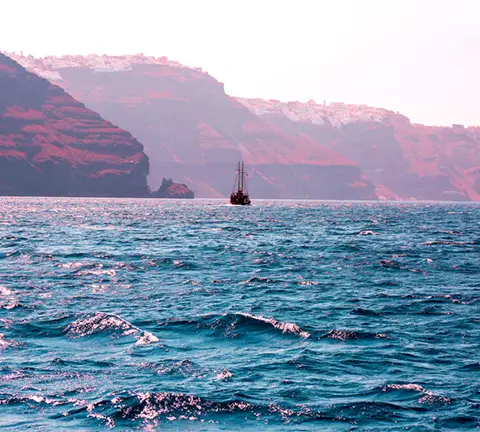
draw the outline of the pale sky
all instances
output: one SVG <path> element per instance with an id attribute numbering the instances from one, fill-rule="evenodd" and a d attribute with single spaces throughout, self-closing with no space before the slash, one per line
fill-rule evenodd
<path id="1" fill-rule="evenodd" d="M 1 0 L 0 50 L 21 52 L 37 56 L 92 53 L 117 55 L 140 53 L 157 56 L 165 56 L 189 66 L 200 66 L 224 84 L 227 93 L 234 96 L 303 101 L 361 103 L 402 112 L 415 122 L 439 125 L 462 124 L 480 126 L 480 0 L 134 0 Z"/>

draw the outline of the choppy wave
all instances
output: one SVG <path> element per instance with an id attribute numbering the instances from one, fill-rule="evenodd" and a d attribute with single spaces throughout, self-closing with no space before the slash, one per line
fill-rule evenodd
<path id="1" fill-rule="evenodd" d="M 229 334 L 241 332 L 245 335 L 248 335 L 248 332 L 255 332 L 255 329 L 270 330 L 278 330 L 284 334 L 291 334 L 296 335 L 302 338 L 310 338 L 310 333 L 299 327 L 296 323 L 282 322 L 270 317 L 257 316 L 252 314 L 241 312 L 229 313 L 220 315 L 212 314 L 205 315 L 193 320 L 173 320 L 163 323 L 163 325 L 170 326 L 194 326 L 198 328 L 223 329 L 227 330 Z"/>
<path id="2" fill-rule="evenodd" d="M 447 302 L 466 305 L 476 303 L 480 301 L 480 294 L 478 295 L 473 293 L 468 295 L 457 293 L 455 294 L 435 294 L 431 295 L 419 294 L 410 294 L 402 296 L 403 299 L 409 299 L 418 300 L 422 303 L 427 304 L 441 304 Z"/>
<path id="3" fill-rule="evenodd" d="M 40 406 L 46 406 L 61 407 L 62 413 L 57 416 L 69 419 L 69 417 L 78 418 L 84 413 L 88 417 L 94 418 L 103 424 L 111 427 L 123 425 L 133 422 L 140 422 L 146 425 L 160 422 L 185 421 L 198 421 L 210 423 L 217 423 L 221 415 L 241 415 L 239 419 L 248 420 L 277 419 L 287 423 L 293 422 L 298 423 L 320 420 L 332 420 L 343 421 L 348 420 L 340 414 L 342 411 L 356 409 L 356 404 L 341 404 L 330 407 L 324 411 L 316 408 L 303 407 L 299 409 L 284 407 L 271 403 L 263 405 L 246 401 L 239 398 L 220 401 L 213 400 L 188 394 L 164 392 L 123 392 L 118 394 L 112 394 L 110 398 L 94 402 L 73 398 L 63 399 L 34 395 L 16 396 L 0 395 L 0 404 L 7 405 L 30 403 Z M 374 411 L 376 407 L 388 405 L 383 403 L 369 402 L 360 403 L 364 409 L 370 407 Z M 392 403 L 391 408 L 396 408 Z"/>
<path id="4" fill-rule="evenodd" d="M 390 384 L 372 393 L 377 394 L 384 392 L 403 392 L 416 394 L 421 396 L 416 406 L 411 406 L 406 399 L 393 401 L 358 400 L 351 402 L 332 403 L 319 406 L 293 405 L 282 406 L 272 402 L 263 404 L 246 400 L 243 395 L 222 400 L 214 400 L 185 393 L 126 391 L 110 394 L 109 398 L 93 401 L 77 398 L 70 398 L 32 394 L 19 396 L 0 394 L 0 405 L 33 404 L 38 407 L 47 406 L 60 409 L 55 417 L 67 419 L 78 419 L 83 416 L 95 419 L 102 425 L 112 427 L 123 427 L 129 424 L 155 425 L 166 424 L 173 422 L 185 422 L 216 423 L 226 415 L 240 423 L 247 421 L 264 422 L 279 421 L 285 424 L 317 423 L 330 422 L 350 423 L 360 413 L 372 420 L 388 420 L 391 416 L 399 418 L 397 412 L 425 412 L 429 405 L 443 406 L 454 402 L 449 398 L 435 395 L 416 384 Z"/>
<path id="5" fill-rule="evenodd" d="M 221 205 L 219 201 L 186 201 L 18 198 L 0 198 L 0 215 L 8 224 L 0 224 L 0 383 L 1 427 L 10 430 L 150 430 L 418 430 L 471 430 L 479 427 L 478 356 L 480 335 L 478 261 L 480 206 L 476 204 L 296 202 L 276 201 L 242 209 Z"/>
<path id="6" fill-rule="evenodd" d="M 383 315 L 380 313 L 372 310 L 361 308 L 355 308 L 350 312 L 351 314 L 364 316 L 371 317 L 380 317 Z"/>
<path id="7" fill-rule="evenodd" d="M 67 326 L 65 330 L 70 338 L 83 337 L 99 333 L 110 331 L 120 331 L 123 336 L 134 336 L 137 340 L 135 345 L 146 345 L 160 341 L 156 336 L 135 326 L 117 315 L 112 314 L 108 314 L 101 312 L 96 313 L 80 318 Z"/>
<path id="8" fill-rule="evenodd" d="M 221 371 L 221 372 L 217 374 L 216 378 L 219 380 L 225 380 L 231 378 L 233 375 L 230 371 L 225 368 Z"/>
<path id="9" fill-rule="evenodd" d="M 277 329 L 282 331 L 282 333 L 289 333 L 297 335 L 303 338 L 311 337 L 309 333 L 301 329 L 298 325 L 294 323 L 282 322 L 278 321 L 273 318 L 265 318 L 261 316 L 257 316 L 246 313 L 238 313 L 237 315 L 244 317 L 248 320 L 252 320 L 270 325 Z"/>
<path id="10" fill-rule="evenodd" d="M 345 329 L 332 329 L 325 335 L 321 338 L 337 339 L 343 341 L 351 340 L 368 339 L 380 339 L 389 337 L 384 333 L 375 333 L 354 331 Z"/>
<path id="11" fill-rule="evenodd" d="M 21 305 L 20 304 L 18 298 L 12 290 L 4 286 L 0 286 L 0 309 L 12 309 L 17 307 Z"/>
<path id="12" fill-rule="evenodd" d="M 420 394 L 421 396 L 418 401 L 419 403 L 432 404 L 438 403 L 443 404 L 448 404 L 454 402 L 451 398 L 444 396 L 435 394 L 434 392 L 427 390 L 419 384 L 410 383 L 406 384 L 389 384 L 381 389 L 385 392 L 398 390 L 401 391 L 405 391 L 414 392 Z"/>
<path id="13" fill-rule="evenodd" d="M 4 334 L 2 333 L 0 333 L 0 350 L 4 349 L 11 346 L 16 346 L 17 344 L 17 342 L 12 340 L 8 340 L 6 339 Z"/>
<path id="14" fill-rule="evenodd" d="M 432 241 L 427 241 L 423 244 L 427 246 L 440 245 L 461 246 L 472 245 L 476 245 L 480 244 L 479 242 L 475 241 L 459 241 L 439 240 L 434 240 Z"/>
<path id="15" fill-rule="evenodd" d="M 379 235 L 379 233 L 369 230 L 365 230 L 367 231 L 361 231 L 358 235 L 358 236 L 369 235 Z"/>
<path id="16" fill-rule="evenodd" d="M 90 269 L 88 270 L 82 270 L 77 272 L 78 277 L 79 276 L 85 276 L 89 275 L 98 276 L 104 275 L 109 276 L 115 276 L 117 272 L 113 269 Z"/>

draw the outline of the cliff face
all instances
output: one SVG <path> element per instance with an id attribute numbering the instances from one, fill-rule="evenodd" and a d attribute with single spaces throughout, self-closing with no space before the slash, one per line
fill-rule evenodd
<path id="1" fill-rule="evenodd" d="M 302 103 L 233 98 L 225 94 L 223 85 L 200 69 L 188 68 L 164 58 L 152 58 L 141 55 L 116 57 L 90 55 L 86 57 L 77 56 L 51 57 L 40 59 L 16 57 L 25 67 L 57 84 L 109 120 L 132 133 L 143 142 L 151 161 L 150 185 L 157 188 L 163 176 L 173 177 L 194 188 L 198 197 L 224 197 L 230 193 L 237 161 L 244 160 L 249 170 L 249 182 L 253 198 L 409 199 L 426 200 L 480 200 L 480 128 L 438 127 L 411 124 L 408 118 L 392 111 L 360 105 Z"/>
<path id="2" fill-rule="evenodd" d="M 318 142 L 306 133 L 296 130 L 288 131 L 259 117 L 235 99 L 225 94 L 223 85 L 201 70 L 183 67 L 166 59 L 156 59 L 140 56 L 111 57 L 89 56 L 36 59 L 17 57 L 25 66 L 61 86 L 78 99 L 110 121 L 131 132 L 143 143 L 151 162 L 149 184 L 156 188 L 164 175 L 193 186 L 197 196 L 208 197 L 228 196 L 231 191 L 237 160 L 244 160 L 249 170 L 249 180 L 254 198 L 309 198 L 376 199 L 373 186 L 361 173 L 358 164 L 328 146 Z"/>
<path id="3" fill-rule="evenodd" d="M 149 192 L 146 181 L 148 173 L 148 159 L 143 150 L 143 146 L 127 132 L 104 120 L 98 115 L 74 99 L 59 87 L 29 72 L 10 58 L 0 53 L 0 195 L 91 196 L 147 196 Z"/>
<path id="4" fill-rule="evenodd" d="M 480 128 L 465 128 L 459 125 L 451 127 L 432 127 L 416 124 L 411 124 L 408 118 L 391 111 L 364 106 L 347 105 L 343 104 L 320 105 L 311 101 L 307 103 L 293 102 L 287 103 L 257 99 L 239 99 L 243 105 L 266 121 L 277 126 L 286 131 L 293 131 L 306 134 L 317 142 L 325 144 L 357 163 L 363 172 L 374 184 L 378 198 L 432 200 L 480 200 Z"/>

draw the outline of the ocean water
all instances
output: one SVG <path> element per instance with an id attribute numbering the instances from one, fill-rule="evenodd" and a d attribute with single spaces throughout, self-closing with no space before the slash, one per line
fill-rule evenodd
<path id="1" fill-rule="evenodd" d="M 0 198 L 0 428 L 11 430 L 224 430 L 335 431 L 358 430 L 467 430 L 480 428 L 480 205 L 455 203 L 384 203 L 289 201 L 256 201 L 252 207 L 231 207 L 220 201 L 195 201 L 86 199 Z"/>

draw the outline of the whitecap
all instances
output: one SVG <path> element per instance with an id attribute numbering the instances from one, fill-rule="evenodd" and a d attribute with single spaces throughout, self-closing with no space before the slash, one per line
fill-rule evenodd
<path id="1" fill-rule="evenodd" d="M 16 307 L 19 306 L 19 302 L 17 297 L 13 291 L 7 287 L 3 286 L 0 286 L 0 298 L 3 297 L 5 301 L 4 303 L 0 301 L 0 308 L 3 308 L 8 310 Z"/>
<path id="2" fill-rule="evenodd" d="M 96 313 L 86 318 L 76 320 L 76 321 L 68 325 L 65 330 L 70 338 L 83 337 L 108 330 L 121 330 L 124 336 L 131 336 L 137 339 L 136 345 L 147 345 L 160 341 L 157 337 L 151 333 L 143 330 L 135 326 L 126 320 L 115 314 L 108 314 L 101 312 L 96 312 Z"/>
<path id="3" fill-rule="evenodd" d="M 4 334 L 2 333 L 0 333 L 0 349 L 8 347 L 11 344 L 6 340 L 4 338 Z"/>
<path id="4" fill-rule="evenodd" d="M 135 344 L 136 345 L 146 345 L 157 342 L 159 341 L 158 337 L 147 331 L 144 331 L 144 332 L 143 336 L 140 337 Z"/>
<path id="5" fill-rule="evenodd" d="M 256 316 L 246 313 L 237 313 L 237 315 L 243 316 L 251 319 L 267 323 L 280 330 L 284 333 L 290 333 L 298 335 L 301 337 L 306 338 L 310 337 L 310 334 L 307 332 L 302 330 L 297 324 L 293 323 L 282 322 L 278 321 L 273 318 L 267 318 L 260 316 Z"/>
<path id="6" fill-rule="evenodd" d="M 437 403 L 449 403 L 453 400 L 444 396 L 438 395 L 429 390 L 427 390 L 419 384 L 409 383 L 407 384 L 389 384 L 384 387 L 382 391 L 393 390 L 404 390 L 415 391 L 424 395 L 417 401 L 420 403 L 434 404 Z"/>
<path id="7" fill-rule="evenodd" d="M 358 236 L 367 235 L 379 235 L 378 233 L 370 230 L 366 230 L 368 231 L 361 231 L 358 235 Z"/>
<path id="8" fill-rule="evenodd" d="M 102 270 L 97 270 L 93 269 L 95 270 L 86 270 L 78 271 L 76 274 L 79 276 L 93 275 L 96 276 L 104 275 L 111 276 L 116 276 L 116 271 L 112 269 Z"/>
<path id="9" fill-rule="evenodd" d="M 80 262 L 71 262 L 67 263 L 62 263 L 58 265 L 60 268 L 71 269 L 75 269 L 83 267 L 83 266 L 87 264 Z"/>
<path id="10" fill-rule="evenodd" d="M 105 284 L 92 284 L 91 287 L 93 293 L 97 293 L 104 292 L 108 291 L 109 285 Z"/>
<path id="11" fill-rule="evenodd" d="M 9 288 L 0 285 L 0 295 L 7 296 L 12 295 L 13 293 Z"/>
<path id="12" fill-rule="evenodd" d="M 39 395 L 29 395 L 24 397 L 26 398 L 24 399 L 35 401 L 33 402 L 39 403 L 43 403 L 55 406 L 64 404 L 64 402 L 56 400 Z"/>
<path id="13" fill-rule="evenodd" d="M 427 391 L 421 386 L 417 384 L 387 384 L 389 385 L 385 386 L 383 390 L 385 391 L 388 389 L 401 390 L 399 389 L 417 391 L 423 393 Z"/>
<path id="14" fill-rule="evenodd" d="M 232 373 L 225 368 L 224 367 L 223 371 L 217 374 L 216 377 L 217 380 L 225 380 L 230 378 L 234 375 Z"/>
<path id="15" fill-rule="evenodd" d="M 110 314 L 106 314 L 101 312 L 98 312 L 84 319 L 80 319 L 67 326 L 66 331 L 70 337 L 82 337 L 106 330 L 107 329 L 121 329 L 125 331 L 133 327 L 132 325 L 118 316 Z"/>
<path id="16" fill-rule="evenodd" d="M 302 279 L 296 283 L 299 285 L 307 286 L 314 285 L 318 285 L 318 282 Z"/>
<path id="17" fill-rule="evenodd" d="M 5 318 L 0 318 L 0 325 L 2 325 L 5 329 L 9 329 L 12 326 L 13 322 L 11 319 Z"/>
<path id="18" fill-rule="evenodd" d="M 14 346 L 19 344 L 18 343 L 12 340 L 6 340 L 3 333 L 0 333 L 0 350 L 4 349 L 10 346 Z"/>

